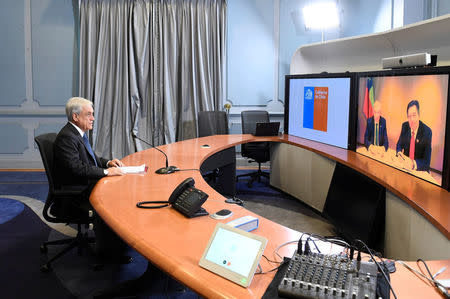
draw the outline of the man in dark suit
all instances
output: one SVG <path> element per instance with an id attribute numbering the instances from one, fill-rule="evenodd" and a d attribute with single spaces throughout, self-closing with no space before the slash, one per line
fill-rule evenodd
<path id="1" fill-rule="evenodd" d="M 408 169 L 422 171 L 429 171 L 431 156 L 431 152 L 432 130 L 420 120 L 420 113 L 419 102 L 416 100 L 412 100 L 407 107 L 407 115 L 408 121 L 403 123 L 401 132 L 397 143 L 396 150 L 398 154 L 405 160 L 404 166 Z"/>
<path id="2" fill-rule="evenodd" d="M 60 187 L 65 186 L 73 188 L 84 189 L 84 196 L 77 202 L 73 202 L 73 206 L 87 206 L 91 209 L 89 202 L 89 195 L 96 182 L 102 177 L 109 176 L 123 175 L 124 174 L 119 167 L 124 165 L 119 159 L 108 160 L 97 156 L 92 149 L 87 136 L 88 131 L 93 128 L 94 116 L 93 105 L 91 101 L 81 98 L 76 97 L 69 99 L 66 105 L 66 114 L 68 118 L 68 122 L 61 130 L 57 136 L 54 145 L 54 166 L 57 180 L 56 184 Z M 125 248 L 125 244 L 109 228 L 101 219 L 98 215 L 94 220 L 94 229 L 96 236 L 97 253 L 104 258 L 120 256 Z"/>
<path id="3" fill-rule="evenodd" d="M 373 107 L 373 111 L 374 115 L 367 119 L 367 123 L 365 132 L 364 137 L 364 142 L 366 147 L 369 151 L 373 153 L 377 152 L 381 152 L 380 149 L 384 146 L 384 153 L 389 148 L 389 144 L 387 134 L 386 120 L 381 116 L 381 104 L 379 101 L 375 101 Z"/>

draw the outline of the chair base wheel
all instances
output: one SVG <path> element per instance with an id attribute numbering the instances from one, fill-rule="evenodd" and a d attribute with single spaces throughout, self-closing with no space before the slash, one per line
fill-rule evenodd
<path id="1" fill-rule="evenodd" d="M 41 245 L 40 248 L 40 252 L 42 253 L 46 253 L 48 250 L 47 246 L 43 245 Z"/>
<path id="2" fill-rule="evenodd" d="M 44 273 L 47 273 L 51 271 L 51 269 L 50 265 L 46 264 L 45 264 L 40 267 L 40 271 Z"/>

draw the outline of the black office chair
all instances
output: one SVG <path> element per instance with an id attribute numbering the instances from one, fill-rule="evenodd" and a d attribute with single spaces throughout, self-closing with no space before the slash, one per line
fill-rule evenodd
<path id="1" fill-rule="evenodd" d="M 250 180 L 248 182 L 248 186 L 251 187 L 253 182 L 256 181 L 260 182 L 262 177 L 270 178 L 270 175 L 267 173 L 262 171 L 261 164 L 270 160 L 270 144 L 267 142 L 250 142 L 252 143 L 241 144 L 241 154 L 242 156 L 250 159 L 248 163 L 257 162 L 258 164 L 258 170 L 254 172 L 238 175 L 237 178 L 243 177 L 250 176 Z M 242 133 L 245 134 L 254 134 L 256 129 L 256 123 L 270 122 L 269 115 L 267 111 L 259 110 L 251 110 L 247 111 L 241 111 Z"/>
<path id="2" fill-rule="evenodd" d="M 225 111 L 199 111 L 198 114 L 198 127 L 199 137 L 204 137 L 214 135 L 224 134 L 228 134 L 228 120 L 227 115 Z M 203 177 L 208 183 L 213 182 L 214 184 L 218 176 L 218 169 L 213 169 L 213 170 L 202 173 Z"/>
<path id="3" fill-rule="evenodd" d="M 228 120 L 227 115 L 225 111 L 200 111 L 198 114 L 198 125 L 199 137 L 212 136 L 210 135 L 229 134 L 228 124 Z"/>
<path id="4" fill-rule="evenodd" d="M 223 195 L 234 198 L 236 191 L 235 187 L 236 183 L 235 177 L 236 173 L 236 154 L 235 147 L 231 147 L 216 153 L 207 158 L 201 165 L 200 169 L 204 179 L 217 191 Z M 225 111 L 200 111 L 198 114 L 198 127 L 199 137 L 204 137 L 214 135 L 229 134 L 228 123 L 228 118 Z M 220 164 L 220 168 L 216 167 Z"/>
<path id="5" fill-rule="evenodd" d="M 38 145 L 39 149 L 46 173 L 49 185 L 49 190 L 43 211 L 43 216 L 49 222 L 56 223 L 77 224 L 77 233 L 76 237 L 44 242 L 40 247 L 41 253 L 46 253 L 48 245 L 55 245 L 68 244 L 64 249 L 50 259 L 40 268 L 42 272 L 47 272 L 51 270 L 51 263 L 74 248 L 78 248 L 78 254 L 81 255 L 83 249 L 92 250 L 88 243 L 95 243 L 95 238 L 89 237 L 86 230 L 82 231 L 82 226 L 89 228 L 93 220 L 94 214 L 92 209 L 74 206 L 72 202 L 82 196 L 85 190 L 81 189 L 73 190 L 67 190 L 56 187 L 55 182 L 56 182 L 53 170 L 54 162 L 53 149 L 53 145 L 57 135 L 56 133 L 49 133 L 35 137 L 35 141 Z"/>

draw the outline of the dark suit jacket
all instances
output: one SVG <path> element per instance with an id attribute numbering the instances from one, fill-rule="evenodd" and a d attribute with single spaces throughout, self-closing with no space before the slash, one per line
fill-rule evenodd
<path id="1" fill-rule="evenodd" d="M 106 159 L 96 156 L 97 166 L 88 151 L 79 133 L 73 125 L 68 122 L 61 130 L 57 136 L 54 145 L 54 170 L 56 174 L 57 184 L 59 186 L 88 186 L 104 176 L 104 170 L 108 161 Z"/>
<path id="2" fill-rule="evenodd" d="M 431 156 L 431 148 L 432 132 L 430 128 L 421 121 L 419 121 L 419 126 L 417 131 L 417 135 L 415 139 L 415 147 L 414 158 L 417 164 L 417 170 L 424 171 L 429 171 Z M 406 156 L 410 156 L 409 153 L 411 133 L 411 129 L 408 122 L 404 122 L 402 125 L 402 128 L 400 136 L 398 140 L 396 149 L 398 153 L 403 150 L 403 152 Z"/>
<path id="3" fill-rule="evenodd" d="M 374 118 L 373 116 L 368 119 L 364 136 L 364 143 L 367 149 L 368 149 L 371 144 L 374 144 L 374 136 L 375 132 L 374 123 Z M 386 124 L 386 120 L 382 117 L 380 115 L 379 126 L 379 144 L 380 146 L 384 146 L 386 151 L 388 150 L 389 144 L 387 134 Z"/>

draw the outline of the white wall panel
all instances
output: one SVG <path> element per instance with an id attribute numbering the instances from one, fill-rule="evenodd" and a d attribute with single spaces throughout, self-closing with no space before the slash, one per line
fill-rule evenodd
<path id="1" fill-rule="evenodd" d="M 24 40 L 24 1 L 10 0 L 2 0 L 0 7 L 0 92 L 0 106 L 19 106 L 26 100 L 25 81 L 25 60 L 24 55 L 25 51 Z"/>

